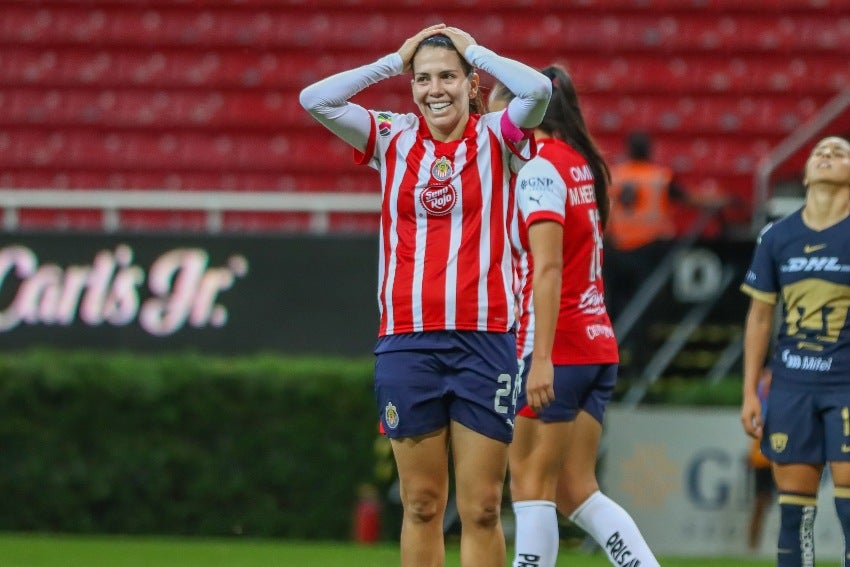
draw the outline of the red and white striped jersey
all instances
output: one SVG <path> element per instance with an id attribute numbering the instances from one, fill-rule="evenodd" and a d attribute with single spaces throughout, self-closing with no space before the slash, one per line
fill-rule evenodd
<path id="1" fill-rule="evenodd" d="M 511 238 L 515 249 L 517 275 L 519 286 L 520 323 L 517 338 L 519 359 L 532 353 L 534 340 L 533 279 L 533 258 L 529 253 L 527 227 L 540 220 L 556 221 L 563 226 L 563 263 L 560 308 L 552 354 L 552 362 L 557 365 L 615 363 L 619 361 L 618 348 L 611 323 L 605 307 L 602 274 L 603 249 L 601 223 L 595 198 L 593 174 L 584 157 L 567 144 L 557 139 L 538 141 L 538 155 L 524 166 L 516 177 L 515 188 L 519 211 L 511 229 Z"/>
<path id="2" fill-rule="evenodd" d="M 370 111 L 372 126 L 365 152 L 356 155 L 359 163 L 369 165 L 380 172 L 382 195 L 378 302 L 380 310 L 379 336 L 435 330 L 460 330 L 506 332 L 514 325 L 513 300 L 513 272 L 508 229 L 515 210 L 515 201 L 509 181 L 511 159 L 518 151 L 502 133 L 501 112 L 471 116 L 461 139 L 449 142 L 434 140 L 420 115 Z"/>

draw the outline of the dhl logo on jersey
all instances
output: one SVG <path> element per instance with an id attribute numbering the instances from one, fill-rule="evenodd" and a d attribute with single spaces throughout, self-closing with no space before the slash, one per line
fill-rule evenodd
<path id="1" fill-rule="evenodd" d="M 850 271 L 850 265 L 840 264 L 838 257 L 793 257 L 788 259 L 785 264 L 781 266 L 780 270 L 785 273 L 804 272 L 846 272 Z"/>

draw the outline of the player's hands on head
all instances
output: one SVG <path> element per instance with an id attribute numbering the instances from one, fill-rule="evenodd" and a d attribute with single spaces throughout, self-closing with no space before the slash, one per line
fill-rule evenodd
<path id="1" fill-rule="evenodd" d="M 434 35 L 440 34 L 445 32 L 447 26 L 443 23 L 439 23 L 425 28 L 413 36 L 405 40 L 398 52 L 403 62 L 405 72 L 410 70 L 413 57 L 419 44 L 424 40 Z"/>
<path id="2" fill-rule="evenodd" d="M 441 32 L 451 40 L 455 47 L 462 56 L 465 56 L 465 52 L 468 46 L 477 44 L 476 42 L 470 34 L 456 27 L 447 27 Z"/>

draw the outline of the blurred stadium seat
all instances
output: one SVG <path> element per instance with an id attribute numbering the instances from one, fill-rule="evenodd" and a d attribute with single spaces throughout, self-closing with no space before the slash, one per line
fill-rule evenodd
<path id="1" fill-rule="evenodd" d="M 648 129 L 656 139 L 657 158 L 670 163 L 691 187 L 727 191 L 747 203 L 751 197 L 753 168 L 767 151 L 812 116 L 841 89 L 850 86 L 850 15 L 839 0 L 766 0 L 757 4 L 730 0 L 584 0 L 580 2 L 472 0 L 448 7 L 406 0 L 388 4 L 380 0 L 243 0 L 237 3 L 217 1 L 194 5 L 177 0 L 156 0 L 125 4 L 102 0 L 73 5 L 57 1 L 5 4 L 0 24 L 0 184 L 13 188 L 82 188 L 328 192 L 375 192 L 379 181 L 372 170 L 353 165 L 351 149 L 322 129 L 300 107 L 296 98 L 301 87 L 331 73 L 365 63 L 399 47 L 401 39 L 440 18 L 469 31 L 485 46 L 538 67 L 557 61 L 566 65 L 580 90 L 591 127 L 609 159 L 619 157 L 625 135 L 634 128 Z M 354 100 L 370 108 L 414 111 L 407 77 L 398 77 L 356 96 Z M 264 230 L 286 227 L 299 231 L 310 225 L 306 216 L 238 213 L 225 221 L 225 227 Z M 124 219 L 134 226 L 173 228 L 176 223 L 198 224 L 193 216 L 139 212 Z M 89 213 L 37 213 L 31 220 L 63 227 L 91 226 Z M 328 225 L 347 230 L 374 230 L 374 217 L 338 215 Z"/>

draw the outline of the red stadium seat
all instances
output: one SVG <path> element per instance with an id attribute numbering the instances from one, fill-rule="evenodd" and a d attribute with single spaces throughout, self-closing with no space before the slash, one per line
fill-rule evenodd
<path id="1" fill-rule="evenodd" d="M 225 190 L 243 191 L 378 192 L 380 179 L 373 169 L 354 165 L 351 148 L 321 127 L 299 106 L 298 93 L 305 85 L 333 73 L 369 62 L 399 47 L 399 38 L 434 21 L 435 14 L 408 0 L 389 5 L 381 0 L 248 0 L 194 4 L 161 0 L 133 3 L 89 0 L 82 5 L 10 3 L 0 17 L 0 185 L 17 188 Z M 609 160 L 620 154 L 624 135 L 636 128 L 648 130 L 656 139 L 656 157 L 671 164 L 688 185 L 701 190 L 722 190 L 749 199 L 754 167 L 768 150 L 811 117 L 841 89 L 850 87 L 850 17 L 839 0 L 768 0 L 752 5 L 735 0 L 654 0 L 651 5 L 630 0 L 589 0 L 562 6 L 548 0 L 508 1 L 470 0 L 450 9 L 445 19 L 473 32 L 479 43 L 535 66 L 564 62 L 579 89 L 590 127 Z M 370 109 L 416 112 L 406 74 L 356 95 L 352 100 Z M 225 220 L 227 226 L 264 230 L 310 230 L 312 219 L 307 215 L 241 213 Z M 201 227 L 203 217 L 137 212 L 125 217 L 135 228 Z M 43 222 L 64 226 L 96 224 L 95 214 L 35 212 L 23 218 L 31 227 Z M 336 214 L 327 221 L 333 230 L 375 230 L 374 217 Z M 482 72 L 485 87 L 493 79 Z"/>
<path id="2" fill-rule="evenodd" d="M 205 232 L 207 228 L 207 215 L 202 211 L 163 211 L 141 210 L 123 210 L 119 212 L 121 227 L 133 231 L 182 231 Z"/>
<path id="3" fill-rule="evenodd" d="M 228 212 L 223 217 L 222 228 L 225 232 L 229 231 L 234 232 L 309 232 L 314 222 L 311 214 L 299 212 Z"/>
<path id="4" fill-rule="evenodd" d="M 99 210 L 81 210 L 73 209 L 69 210 L 55 209 L 25 209 L 17 211 L 17 226 L 18 230 L 36 231 L 41 230 L 70 230 L 99 231 L 103 229 L 103 213 Z"/>
<path id="5" fill-rule="evenodd" d="M 329 219 L 330 229 L 337 232 L 373 233 L 379 231 L 380 221 L 380 215 L 376 212 L 374 213 L 348 213 L 344 214 L 340 213 L 331 214 Z"/>
<path id="6" fill-rule="evenodd" d="M 745 132 L 751 134 L 759 133 L 768 135 L 791 131 L 813 116 L 816 111 L 828 101 L 825 97 L 809 97 L 801 98 L 796 95 L 778 96 L 696 95 L 688 96 L 657 94 L 638 97 L 618 95 L 608 93 L 584 97 L 582 103 L 592 131 L 625 133 L 637 129 L 675 133 L 698 131 L 708 133 Z"/>

